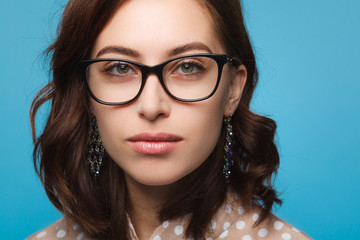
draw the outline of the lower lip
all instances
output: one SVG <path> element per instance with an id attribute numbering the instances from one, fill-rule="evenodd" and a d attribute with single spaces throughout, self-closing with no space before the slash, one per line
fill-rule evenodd
<path id="1" fill-rule="evenodd" d="M 135 151 L 143 154 L 156 155 L 166 154 L 169 153 L 175 149 L 180 142 L 179 141 L 171 142 L 160 142 L 142 141 L 137 141 L 133 142 L 130 142 L 130 144 Z"/>

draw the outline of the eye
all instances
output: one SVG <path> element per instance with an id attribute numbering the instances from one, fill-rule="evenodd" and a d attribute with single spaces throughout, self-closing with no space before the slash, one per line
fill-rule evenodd
<path id="1" fill-rule="evenodd" d="M 103 66 L 101 68 L 101 72 L 109 74 L 114 76 L 126 76 L 136 74 L 136 67 L 135 67 L 130 64 L 125 62 L 115 61 L 105 61 L 104 63 L 103 61 Z"/>
<path id="2" fill-rule="evenodd" d="M 191 73 L 196 70 L 196 66 L 190 63 L 185 63 L 180 66 L 180 70 L 184 73 Z"/>
<path id="3" fill-rule="evenodd" d="M 112 73 L 117 74 L 125 74 L 134 73 L 133 67 L 132 69 L 128 64 L 122 63 L 117 63 L 117 64 L 112 66 L 110 70 Z"/>
<path id="4" fill-rule="evenodd" d="M 175 72 L 177 72 L 183 74 L 190 74 L 195 73 L 203 69 L 201 65 L 191 61 L 187 61 L 180 63 L 178 67 L 176 68 Z"/>

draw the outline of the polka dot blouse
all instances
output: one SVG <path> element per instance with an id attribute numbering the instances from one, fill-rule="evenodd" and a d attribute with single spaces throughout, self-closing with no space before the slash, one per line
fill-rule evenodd
<path id="1" fill-rule="evenodd" d="M 259 240 L 263 239 L 270 240 L 308 240 L 312 238 L 278 218 L 274 216 L 268 220 L 265 221 L 256 227 L 253 227 L 254 222 L 259 218 L 260 211 L 254 210 L 248 210 L 239 204 L 237 195 L 229 193 L 227 199 L 215 215 L 205 235 L 205 240 Z M 91 239 L 81 227 L 77 224 L 67 224 L 63 218 L 47 228 L 29 237 L 27 240 L 35 240 L 39 239 L 44 240 L 60 239 L 89 240 Z M 187 216 L 181 219 L 169 221 L 165 221 L 159 226 L 155 230 L 149 240 L 194 240 L 184 238 Z M 132 240 L 139 240 L 130 220 L 129 227 L 130 233 Z"/>

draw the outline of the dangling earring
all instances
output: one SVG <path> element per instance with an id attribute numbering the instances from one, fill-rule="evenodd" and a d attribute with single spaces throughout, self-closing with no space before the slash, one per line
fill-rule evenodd
<path id="1" fill-rule="evenodd" d="M 225 118 L 224 121 L 226 129 L 226 141 L 224 149 L 225 151 L 224 158 L 224 162 L 225 162 L 222 170 L 224 175 L 225 175 L 225 181 L 228 182 L 229 182 L 230 177 L 231 173 L 230 167 L 234 165 L 234 161 L 232 160 L 233 150 L 233 146 L 235 142 L 234 139 L 233 141 L 234 135 L 232 130 L 231 119 L 231 114 L 230 117 Z"/>
<path id="2" fill-rule="evenodd" d="M 102 163 L 104 151 L 104 147 L 99 133 L 97 122 L 95 116 L 91 116 L 91 121 L 89 135 L 89 140 L 87 148 L 88 150 L 87 161 L 90 167 L 90 174 L 94 181 L 96 182 L 98 181 L 98 177 L 100 173 L 100 170 Z"/>

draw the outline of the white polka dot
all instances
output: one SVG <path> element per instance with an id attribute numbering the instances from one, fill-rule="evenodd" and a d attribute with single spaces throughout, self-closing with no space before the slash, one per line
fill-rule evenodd
<path id="1" fill-rule="evenodd" d="M 79 226 L 78 224 L 74 224 L 73 229 L 76 230 L 80 227 Z"/>
<path id="2" fill-rule="evenodd" d="M 252 240 L 252 237 L 250 235 L 247 235 L 243 236 L 242 240 Z"/>
<path id="3" fill-rule="evenodd" d="M 284 224 L 283 222 L 279 221 L 275 221 L 274 224 L 274 228 L 277 230 L 281 230 L 283 228 Z"/>
<path id="4" fill-rule="evenodd" d="M 267 236 L 268 232 L 269 231 L 265 228 L 263 228 L 259 230 L 258 235 L 259 237 L 263 237 Z"/>
<path id="5" fill-rule="evenodd" d="M 211 220 L 210 229 L 215 229 L 217 225 L 216 222 L 216 220 Z"/>
<path id="6" fill-rule="evenodd" d="M 296 232 L 300 232 L 300 230 L 296 229 L 298 228 L 292 227 L 292 230 Z"/>
<path id="7" fill-rule="evenodd" d="M 164 228 L 167 228 L 169 224 L 169 221 L 164 221 L 162 224 L 163 229 Z"/>
<path id="8" fill-rule="evenodd" d="M 239 207 L 238 210 L 239 215 L 242 215 L 244 212 L 244 208 L 243 207 Z"/>
<path id="9" fill-rule="evenodd" d="M 223 225 L 223 229 L 226 230 L 230 227 L 231 223 L 230 225 L 230 222 L 225 222 Z"/>
<path id="10" fill-rule="evenodd" d="M 225 213 L 230 214 L 231 214 L 232 208 L 230 204 L 227 204 L 225 209 Z"/>
<path id="11" fill-rule="evenodd" d="M 236 227 L 238 230 L 242 230 L 245 226 L 246 225 L 244 221 L 239 221 L 236 223 Z"/>
<path id="12" fill-rule="evenodd" d="M 178 236 L 182 234 L 183 230 L 183 227 L 181 225 L 177 225 L 174 230 L 176 235 L 178 235 Z"/>
<path id="13" fill-rule="evenodd" d="M 66 231 L 64 230 L 59 230 L 56 235 L 58 238 L 64 238 L 66 235 Z"/>
<path id="14" fill-rule="evenodd" d="M 46 231 L 44 231 L 40 232 L 40 233 L 36 235 L 36 238 L 40 238 L 44 237 L 47 233 Z"/>
<path id="15" fill-rule="evenodd" d="M 79 240 L 83 239 L 84 235 L 84 232 L 82 232 L 77 235 L 77 240 Z"/>
<path id="16" fill-rule="evenodd" d="M 222 239 L 228 236 L 228 231 L 227 230 L 223 232 L 223 233 L 218 237 Z"/>
<path id="17" fill-rule="evenodd" d="M 158 235 L 157 235 L 152 239 L 155 240 L 161 240 L 161 237 Z"/>
<path id="18" fill-rule="evenodd" d="M 257 221 L 259 217 L 259 214 L 255 213 L 254 215 L 253 213 L 252 219 L 253 221 Z"/>
<path id="19" fill-rule="evenodd" d="M 206 238 L 206 240 L 215 240 L 211 237 L 207 237 L 209 238 Z"/>
<path id="20" fill-rule="evenodd" d="M 291 234 L 287 233 L 283 233 L 282 235 L 282 239 L 286 240 L 290 240 L 292 238 Z"/>

